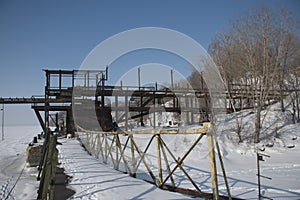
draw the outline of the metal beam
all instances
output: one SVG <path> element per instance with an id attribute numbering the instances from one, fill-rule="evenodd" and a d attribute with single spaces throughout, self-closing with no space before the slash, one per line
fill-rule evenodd
<path id="1" fill-rule="evenodd" d="M 34 109 L 35 113 L 42 128 L 45 133 L 46 126 L 45 128 L 45 124 L 42 117 L 41 116 L 38 110 Z"/>

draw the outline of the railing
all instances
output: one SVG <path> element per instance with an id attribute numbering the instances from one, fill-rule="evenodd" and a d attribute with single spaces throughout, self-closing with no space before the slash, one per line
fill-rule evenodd
<path id="1" fill-rule="evenodd" d="M 53 200 L 54 198 L 54 186 L 58 156 L 58 152 L 56 148 L 57 140 L 57 135 L 50 133 L 50 130 L 46 130 L 46 137 L 43 148 L 43 154 L 39 168 L 39 172 L 38 179 L 40 182 L 38 191 L 38 195 L 37 199 L 46 200 Z"/>
<path id="2" fill-rule="evenodd" d="M 216 167 L 215 157 L 213 143 L 213 138 L 211 134 L 207 134 L 210 127 L 210 123 L 204 123 L 203 127 L 191 129 L 168 129 L 154 130 L 156 129 L 147 130 L 124 132 L 105 132 L 91 131 L 78 127 L 78 135 L 82 145 L 87 151 L 105 164 L 111 165 L 115 169 L 127 173 L 131 176 L 141 178 L 161 188 L 176 191 L 179 184 L 174 177 L 175 171 L 180 171 L 194 188 L 193 196 L 197 190 L 196 196 L 203 197 L 208 197 L 208 193 L 200 191 L 201 189 L 185 168 L 183 164 L 185 160 L 200 142 L 203 137 L 207 135 L 209 147 L 209 155 L 211 168 L 212 186 L 213 196 L 218 200 L 218 189 Z M 169 147 L 164 135 L 174 135 L 177 134 L 195 134 L 195 139 L 184 153 L 179 157 L 176 156 Z M 142 135 L 144 141 L 143 145 L 139 144 L 138 141 Z M 145 177 L 145 170 L 148 175 Z"/>

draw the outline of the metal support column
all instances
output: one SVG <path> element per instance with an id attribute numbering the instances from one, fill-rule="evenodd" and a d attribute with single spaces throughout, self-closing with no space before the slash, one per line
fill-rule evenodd
<path id="1" fill-rule="evenodd" d="M 2 142 L 4 139 L 4 121 L 5 123 L 4 118 L 5 114 L 4 116 L 5 109 L 4 108 L 4 104 L 2 104 L 2 110 L 1 108 L 2 114 Z"/>

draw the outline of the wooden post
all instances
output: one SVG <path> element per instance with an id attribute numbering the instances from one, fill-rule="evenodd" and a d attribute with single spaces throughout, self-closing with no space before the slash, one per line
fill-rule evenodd
<path id="1" fill-rule="evenodd" d="M 215 157 L 214 146 L 213 137 L 212 133 L 208 133 L 207 135 L 208 143 L 209 152 L 210 164 L 211 173 L 212 181 L 213 199 L 216 200 L 218 200 L 219 199 L 218 188 L 217 173 Z"/>
<path id="2" fill-rule="evenodd" d="M 105 146 L 104 142 L 105 144 L 104 138 L 104 134 L 100 134 L 99 137 L 99 146 L 100 148 L 99 149 L 101 153 L 102 158 L 101 156 L 103 163 L 105 158 L 104 153 L 104 148 L 103 143 Z M 101 139 L 100 137 L 101 135 Z"/>
<path id="3" fill-rule="evenodd" d="M 99 159 L 100 147 L 101 149 L 99 142 L 100 134 L 97 134 L 95 141 L 96 139 L 96 153 L 95 157 L 98 159 Z"/>
<path id="4" fill-rule="evenodd" d="M 135 169 L 136 165 L 135 156 L 134 149 L 133 134 L 132 134 L 128 137 L 130 137 L 131 146 L 131 150 L 132 164 L 132 170 L 133 174 L 132 172 L 131 176 L 136 177 Z"/>
<path id="5" fill-rule="evenodd" d="M 52 169 L 51 173 L 51 177 L 50 188 L 49 200 L 54 200 L 55 198 L 55 184 L 56 172 L 58 160 L 58 150 L 56 148 L 57 139 L 57 135 L 52 136 L 54 137 L 54 141 L 52 145 L 53 152 L 52 153 L 52 162 L 51 162 L 52 164 L 51 169 Z"/>
<path id="6" fill-rule="evenodd" d="M 50 199 L 53 198 L 52 191 L 54 192 L 51 185 L 52 183 L 53 177 L 55 174 L 53 175 L 53 169 L 52 167 L 53 157 L 56 145 L 56 137 L 52 135 L 50 135 L 49 146 L 48 153 L 46 159 L 45 165 L 43 170 L 45 171 L 44 181 L 42 191 L 42 198 L 40 199 Z M 48 194 L 49 194 L 49 198 L 48 198 Z"/>
<path id="7" fill-rule="evenodd" d="M 116 170 L 119 170 L 119 161 L 118 163 L 119 157 L 119 146 L 121 146 L 120 143 L 119 135 L 117 134 L 114 135 L 114 136 L 116 139 Z"/>
<path id="8" fill-rule="evenodd" d="M 228 196 L 228 199 L 231 200 L 232 200 L 232 199 L 229 186 L 228 183 L 226 174 L 224 165 L 220 150 L 219 145 L 217 139 L 216 141 L 216 145 L 219 159 L 221 167 L 223 174 L 225 184 Z"/>
<path id="9" fill-rule="evenodd" d="M 85 146 L 88 152 L 90 153 L 90 137 L 91 133 L 86 133 L 86 145 Z"/>
<path id="10" fill-rule="evenodd" d="M 103 163 L 106 164 L 107 164 L 107 158 L 108 151 L 107 147 L 108 149 L 107 138 L 107 134 L 103 134 L 104 138 L 104 156 Z"/>
<path id="11" fill-rule="evenodd" d="M 149 174 L 153 180 L 154 183 L 157 183 L 156 177 L 154 175 L 152 171 L 147 163 L 145 159 L 145 156 L 146 152 L 152 141 L 152 139 L 155 137 L 152 137 L 147 146 L 145 150 L 142 152 L 138 146 L 134 141 L 133 139 L 132 141 L 134 146 L 137 151 L 137 153 L 138 153 L 140 157 L 140 161 L 139 163 L 142 161 L 144 164 L 144 165 L 146 168 Z M 136 169 L 134 173 L 136 172 L 139 165 L 139 164 L 137 164 Z"/>
<path id="12" fill-rule="evenodd" d="M 162 172 L 161 156 L 160 145 L 160 135 L 158 134 L 155 135 L 156 139 L 156 149 L 157 153 L 158 165 L 158 173 L 159 181 L 155 184 L 158 186 L 160 186 L 161 185 L 163 181 Z"/>
<path id="13" fill-rule="evenodd" d="M 161 146 L 161 148 L 164 158 L 166 167 L 168 171 L 168 174 L 170 177 L 171 182 L 173 187 L 175 187 L 175 183 L 173 177 L 171 173 L 171 169 L 168 161 L 166 152 L 165 151 L 163 144 L 160 142 Z"/>
<path id="14" fill-rule="evenodd" d="M 91 135 L 93 136 L 92 139 L 92 153 L 96 156 L 97 152 L 97 148 L 96 145 L 97 147 L 96 141 L 97 143 L 97 137 L 98 133 L 97 135 L 95 134 Z"/>

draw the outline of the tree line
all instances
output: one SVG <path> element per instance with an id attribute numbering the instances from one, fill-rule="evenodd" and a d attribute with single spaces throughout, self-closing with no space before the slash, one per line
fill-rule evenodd
<path id="1" fill-rule="evenodd" d="M 268 97 L 276 91 L 278 96 L 278 99 L 281 103 L 281 112 L 285 111 L 285 100 L 288 94 L 291 101 L 293 109 L 293 117 L 295 122 L 300 120 L 299 96 L 300 88 L 300 40 L 297 31 L 299 31 L 299 21 L 293 17 L 288 10 L 280 8 L 275 12 L 265 6 L 258 9 L 250 10 L 249 12 L 232 22 L 229 29 L 219 32 L 214 38 L 209 47 L 209 53 L 218 67 L 225 84 L 226 89 L 230 96 L 232 90 L 238 88 L 248 91 L 252 95 L 251 99 L 254 107 L 255 119 L 254 142 L 258 144 L 261 131 L 261 112 L 266 104 Z M 240 142 L 242 141 L 241 132 L 241 120 L 236 114 L 236 131 Z M 231 106 L 235 107 L 233 98 L 230 98 Z"/>

